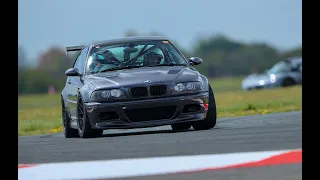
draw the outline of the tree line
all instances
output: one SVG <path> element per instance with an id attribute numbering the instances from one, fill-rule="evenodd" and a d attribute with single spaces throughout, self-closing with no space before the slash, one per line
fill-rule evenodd
<path id="1" fill-rule="evenodd" d="M 262 42 L 260 43 L 247 43 L 234 40 L 223 35 L 211 35 L 213 36 L 199 38 L 196 42 L 194 47 L 188 50 L 179 45 L 179 42 L 174 42 L 182 51 L 187 58 L 194 56 L 200 57 L 204 60 L 202 64 L 196 67 L 200 72 L 209 77 L 241 76 L 249 74 L 254 72 L 257 73 L 264 71 L 269 68 L 278 61 L 288 57 L 302 56 L 302 47 L 297 47 L 287 51 L 281 51 L 270 45 Z M 18 94 L 47 93 L 50 86 L 59 91 L 63 88 L 66 77 L 63 73 L 73 65 L 75 55 L 68 57 L 65 54 L 64 47 L 49 47 L 44 53 L 40 55 L 38 59 L 39 61 L 36 67 L 28 68 L 23 65 L 23 52 L 18 58 Z M 136 32 L 135 30 L 130 29 L 125 32 L 124 36 L 131 36 L 144 35 Z M 161 35 L 160 33 L 152 32 L 146 35 Z"/>

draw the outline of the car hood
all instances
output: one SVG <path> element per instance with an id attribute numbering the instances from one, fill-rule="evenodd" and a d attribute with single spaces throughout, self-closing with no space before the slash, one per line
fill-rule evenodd
<path id="1" fill-rule="evenodd" d="M 199 78 L 199 73 L 191 68 L 183 66 L 165 66 L 161 67 L 144 67 L 129 69 L 120 70 L 112 72 L 105 72 L 92 75 L 88 76 L 87 80 L 94 85 L 97 89 L 106 88 L 114 88 L 122 86 L 143 85 L 148 79 L 152 83 L 172 83 L 190 81 L 197 81 Z"/>

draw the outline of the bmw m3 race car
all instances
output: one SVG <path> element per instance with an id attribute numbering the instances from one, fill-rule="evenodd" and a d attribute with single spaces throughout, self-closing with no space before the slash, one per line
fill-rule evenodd
<path id="1" fill-rule="evenodd" d="M 87 45 L 70 47 L 66 48 L 67 54 L 72 51 L 80 51 L 72 67 L 65 72 L 67 77 L 65 86 L 61 93 L 62 116 L 65 138 L 78 137 L 85 138 L 102 136 L 103 130 L 112 129 L 123 129 L 142 128 L 169 125 L 175 130 L 186 130 L 192 127 L 196 130 L 205 130 L 213 128 L 216 124 L 216 105 L 213 91 L 206 77 L 198 72 L 193 66 L 200 64 L 203 60 L 198 57 L 191 57 L 188 61 L 181 52 L 171 41 L 164 37 L 131 37 L 91 43 Z"/>

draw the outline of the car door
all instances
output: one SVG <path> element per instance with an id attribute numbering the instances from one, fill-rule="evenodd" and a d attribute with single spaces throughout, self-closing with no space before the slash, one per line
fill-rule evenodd
<path id="1" fill-rule="evenodd" d="M 69 76 L 67 82 L 69 87 L 68 90 L 68 105 L 70 112 L 71 117 L 72 119 L 76 119 L 76 112 L 78 96 L 79 89 L 83 86 L 82 76 Z M 74 68 L 77 68 L 80 74 L 83 74 L 86 60 L 87 55 L 89 47 L 85 47 L 80 53 L 76 60 L 75 65 L 74 63 Z"/>

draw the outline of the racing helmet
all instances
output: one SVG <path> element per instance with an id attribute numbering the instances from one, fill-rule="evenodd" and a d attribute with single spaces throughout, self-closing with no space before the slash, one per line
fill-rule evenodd
<path id="1" fill-rule="evenodd" d="M 101 53 L 101 56 L 102 54 L 105 58 L 106 59 L 110 59 L 115 58 L 115 55 L 109 50 L 107 50 Z"/>
<path id="2" fill-rule="evenodd" d="M 144 59 L 149 59 L 151 57 L 156 57 L 158 59 L 157 64 L 159 64 L 163 58 L 163 55 L 153 52 L 148 52 L 150 53 L 146 53 L 144 56 Z"/>
<path id="3" fill-rule="evenodd" d="M 115 56 L 111 51 L 107 50 L 106 50 L 102 52 L 99 52 L 96 56 L 95 60 L 96 60 L 101 63 L 106 64 L 112 63 L 113 59 L 114 61 Z"/>

